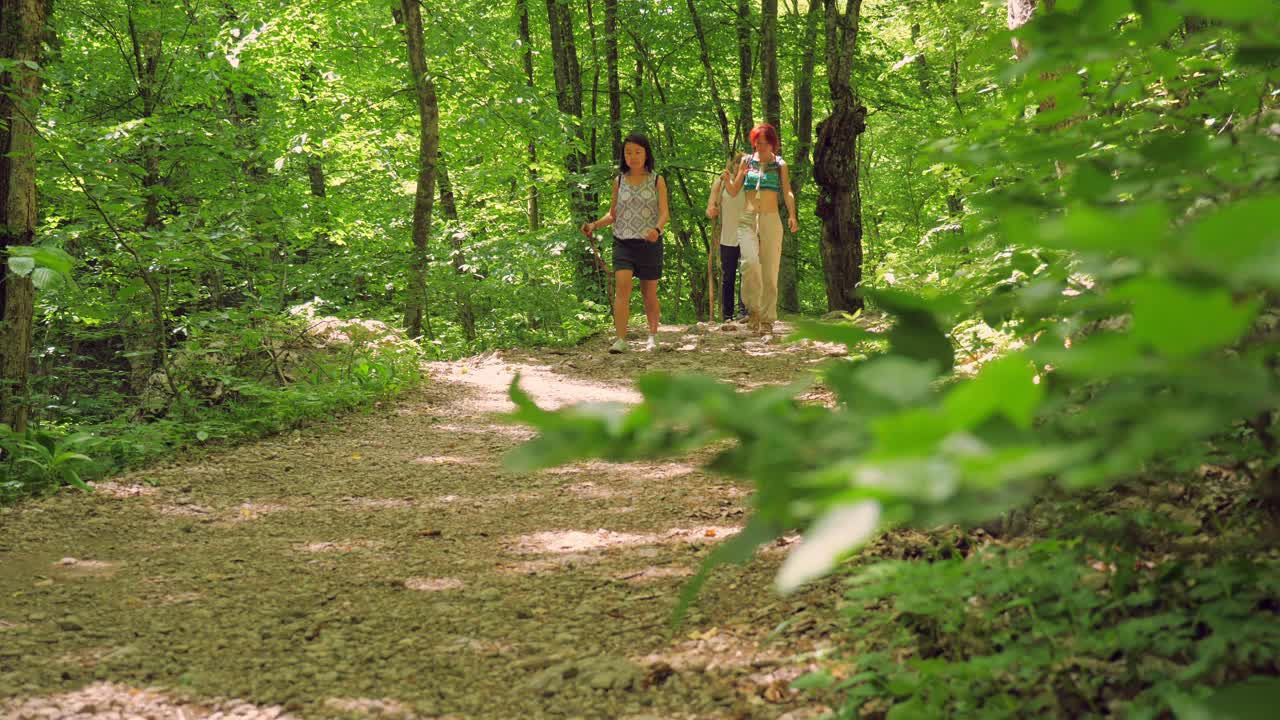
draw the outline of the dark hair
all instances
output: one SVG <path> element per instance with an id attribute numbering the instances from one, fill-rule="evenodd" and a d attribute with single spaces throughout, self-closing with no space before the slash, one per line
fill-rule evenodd
<path id="1" fill-rule="evenodd" d="M 624 175 L 627 174 L 629 169 L 626 163 L 625 156 L 625 145 L 628 143 L 636 144 L 642 147 L 645 151 L 645 167 L 647 171 L 653 172 L 654 168 L 654 157 L 647 137 L 643 134 L 637 132 L 627 135 L 624 139 L 622 145 L 624 151 L 622 157 L 619 158 L 619 172 Z"/>
<path id="2" fill-rule="evenodd" d="M 772 145 L 775 153 L 780 153 L 781 149 L 779 136 L 775 128 L 767 122 L 756 126 L 750 133 L 749 138 L 753 147 L 757 139 L 762 137 Z"/>

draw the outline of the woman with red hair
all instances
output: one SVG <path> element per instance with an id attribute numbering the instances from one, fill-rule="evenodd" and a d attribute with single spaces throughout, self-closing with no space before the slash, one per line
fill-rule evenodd
<path id="1" fill-rule="evenodd" d="M 788 227 L 793 234 L 798 230 L 795 199 L 791 189 L 787 165 L 779 155 L 780 145 L 778 133 L 772 125 L 760 124 L 751 131 L 750 138 L 754 153 L 744 158 L 736 174 L 725 187 L 733 197 L 745 189 L 746 195 L 745 207 L 739 219 L 738 234 L 742 263 L 742 294 L 749 313 L 749 328 L 756 334 L 770 333 L 777 318 L 778 278 L 781 257 L 782 225 L 779 216 L 779 195 L 785 202 L 789 216 Z"/>

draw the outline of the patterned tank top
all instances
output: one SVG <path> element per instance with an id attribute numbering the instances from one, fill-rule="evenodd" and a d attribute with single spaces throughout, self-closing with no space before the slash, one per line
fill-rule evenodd
<path id="1" fill-rule="evenodd" d="M 781 168 L 786 165 L 781 157 L 775 156 L 774 161 L 762 169 L 757 156 L 753 154 L 749 161 L 749 168 L 744 181 L 743 189 L 751 191 L 758 190 L 766 190 L 781 191 Z"/>
<path id="2" fill-rule="evenodd" d="M 617 178 L 618 188 L 615 211 L 614 236 L 619 239 L 642 239 L 648 229 L 657 227 L 659 218 L 659 203 L 656 173 L 650 173 L 648 178 L 642 184 L 635 186 L 628 183 L 622 175 Z"/>

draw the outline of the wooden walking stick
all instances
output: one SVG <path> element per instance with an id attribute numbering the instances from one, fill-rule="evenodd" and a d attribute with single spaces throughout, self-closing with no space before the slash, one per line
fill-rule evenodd
<path id="1" fill-rule="evenodd" d="M 589 244 L 593 253 L 598 271 L 605 275 L 606 282 L 607 298 L 611 316 L 612 317 L 614 312 L 613 301 L 614 292 L 613 285 L 613 274 L 608 272 L 608 267 L 605 263 L 598 249 L 594 232 L 588 235 Z"/>
<path id="2" fill-rule="evenodd" d="M 709 306 L 708 320 L 714 323 L 715 317 L 716 296 L 714 288 L 713 271 L 713 255 L 716 254 L 719 246 L 719 218 L 717 217 L 712 220 L 712 239 L 709 245 L 707 264 L 708 298 Z"/>

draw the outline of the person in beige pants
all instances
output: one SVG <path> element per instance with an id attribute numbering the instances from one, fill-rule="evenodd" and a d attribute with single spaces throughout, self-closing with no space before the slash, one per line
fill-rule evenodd
<path id="1" fill-rule="evenodd" d="M 725 188 L 733 197 L 745 189 L 746 202 L 738 224 L 738 236 L 741 253 L 743 280 L 743 298 L 749 313 L 749 328 L 756 334 L 770 333 L 777 318 L 778 278 L 781 257 L 782 225 L 778 212 L 778 198 L 781 193 L 789 214 L 789 228 L 793 234 L 798 230 L 795 199 L 790 186 L 788 167 L 778 154 L 779 140 L 776 129 L 768 124 L 762 124 L 751 130 L 750 139 L 755 153 L 744 158 L 735 175 Z"/>

